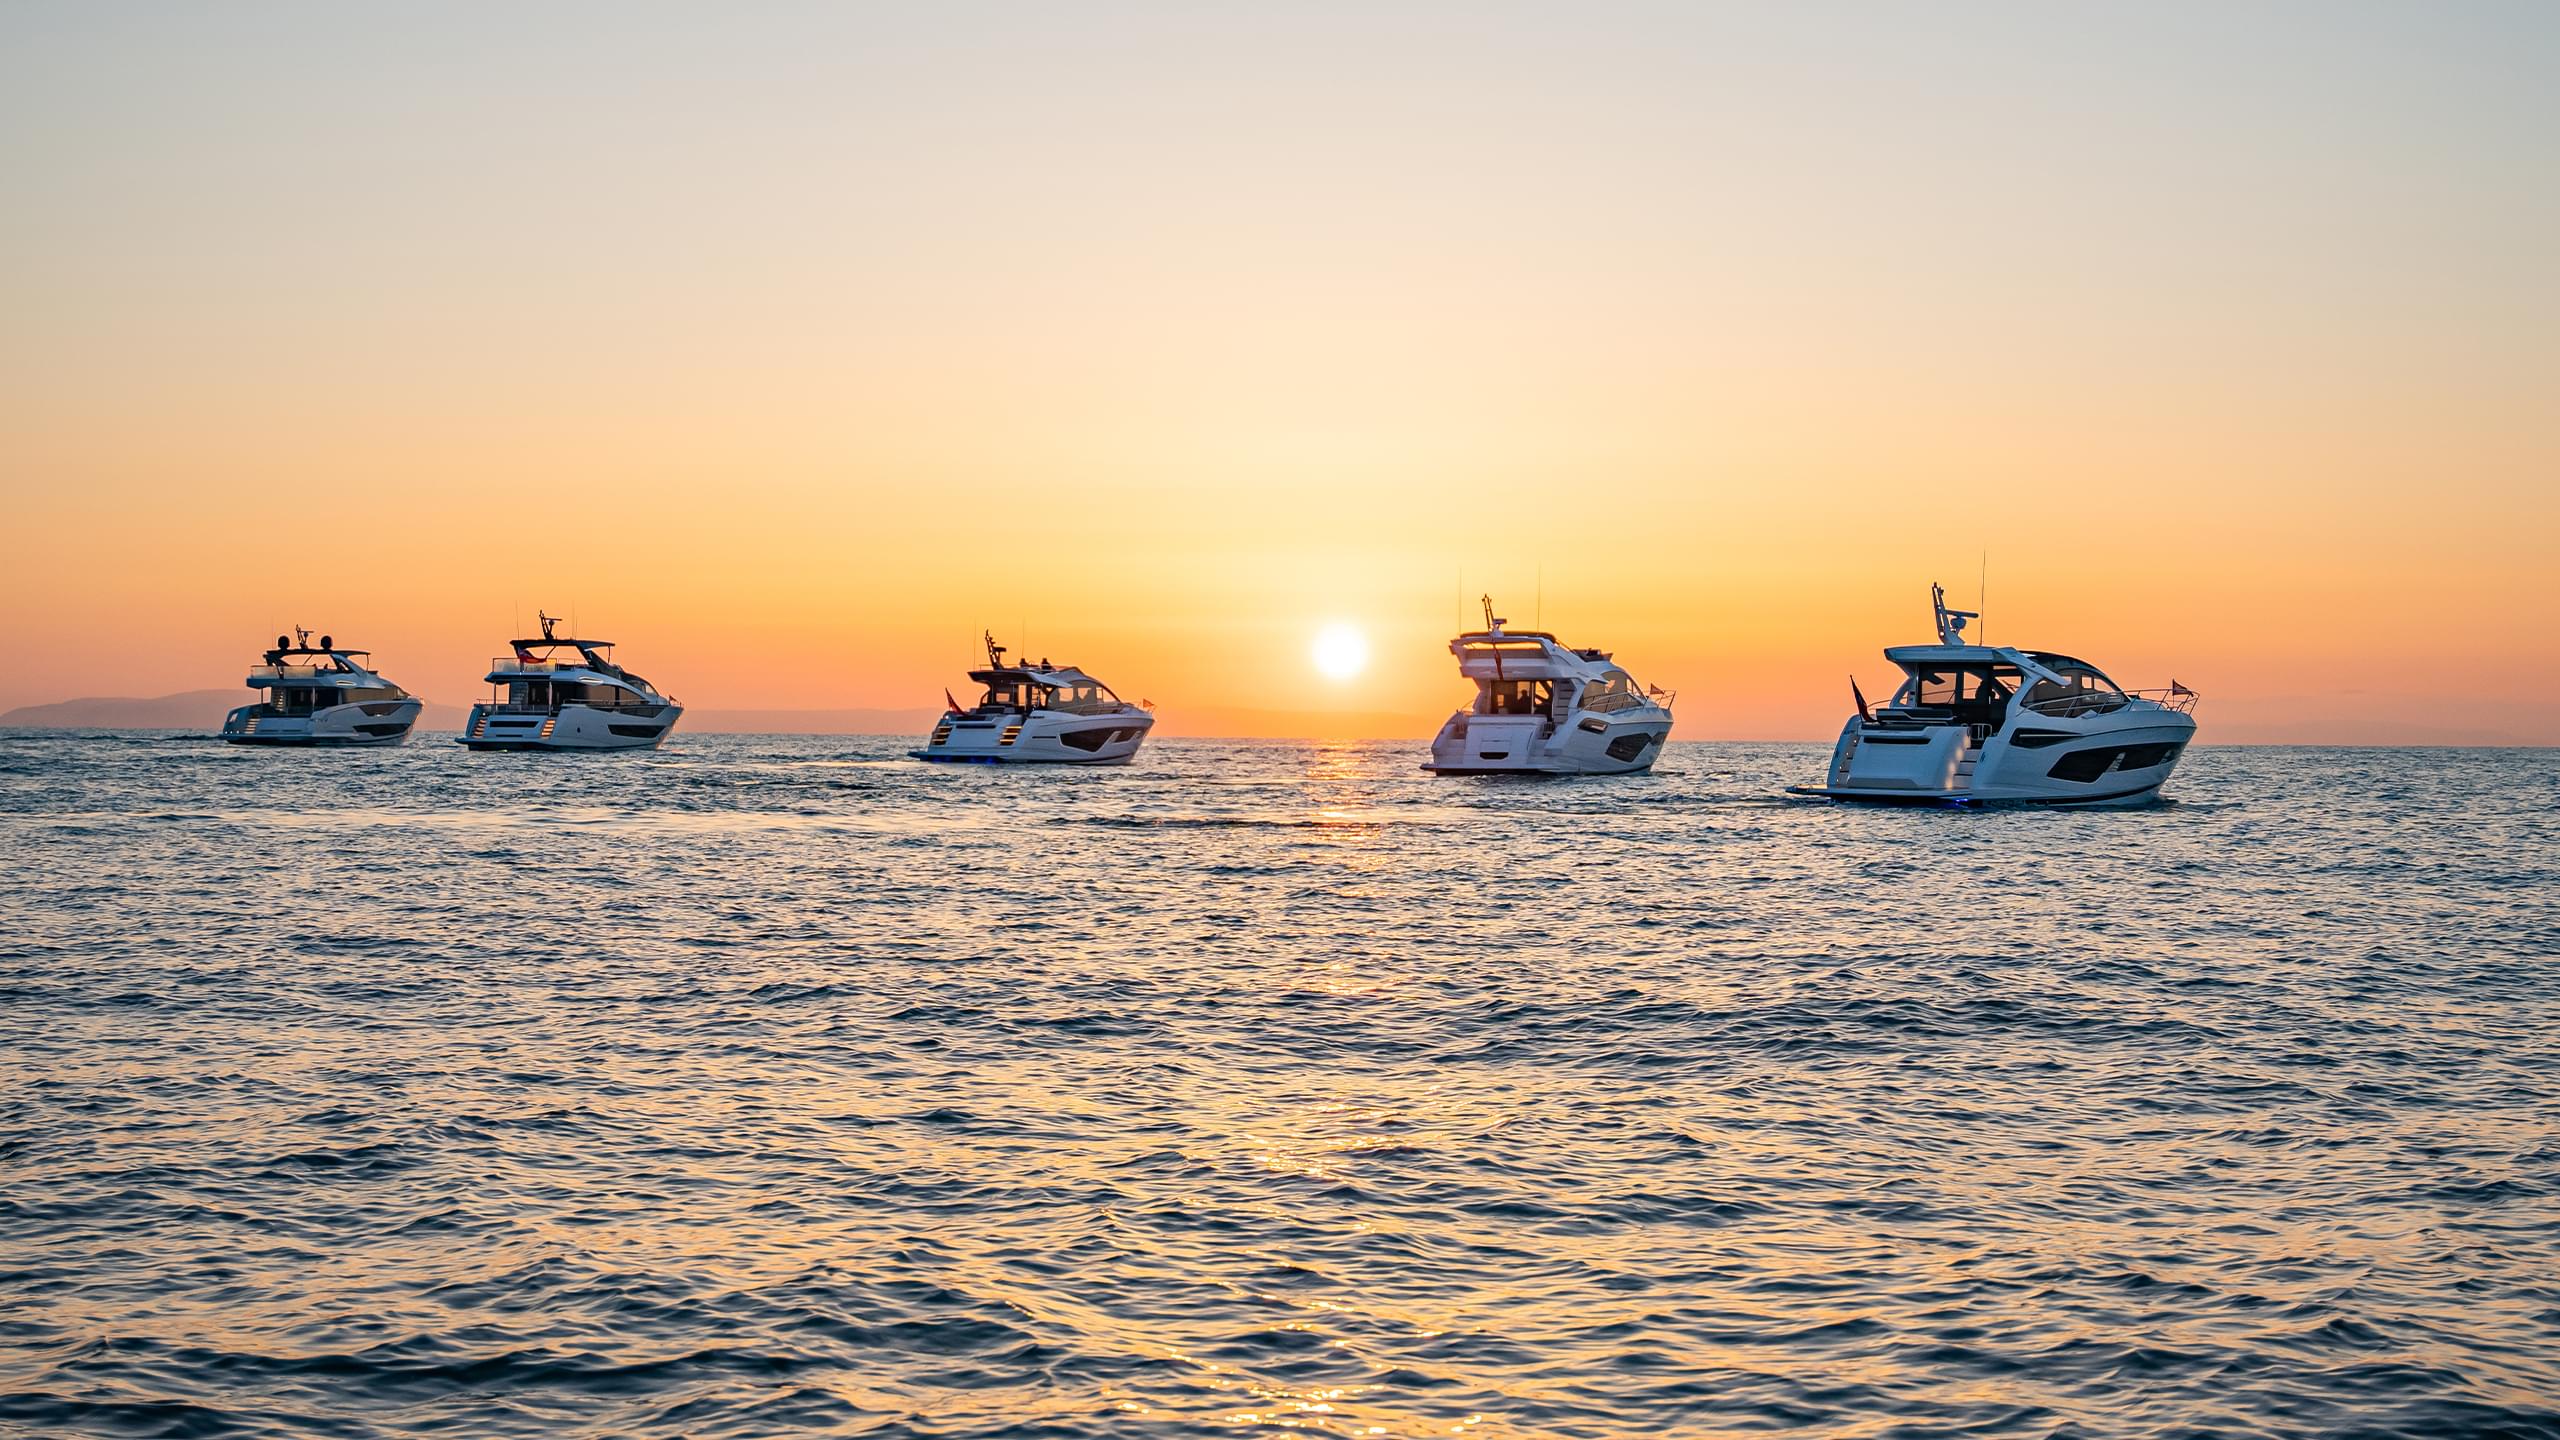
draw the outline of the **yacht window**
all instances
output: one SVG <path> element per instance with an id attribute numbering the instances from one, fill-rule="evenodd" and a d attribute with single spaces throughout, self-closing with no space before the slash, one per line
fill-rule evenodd
<path id="1" fill-rule="evenodd" d="M 2059 678 L 2055 680 L 2040 680 L 2028 690 L 2027 704 L 2043 712 L 2072 714 L 2113 709 L 2126 702 L 2123 693 L 2102 673 L 2084 663 L 2054 658 L 2048 665 Z"/>
<path id="2" fill-rule="evenodd" d="M 1486 681 L 1480 713 L 1491 715 L 1539 715 L 1547 713 L 1552 700 L 1552 682 L 1545 680 L 1506 680 Z"/>
<path id="3" fill-rule="evenodd" d="M 1995 664 L 1939 667 L 1913 670 L 1910 690 L 1915 704 L 1931 707 L 1945 707 L 2004 704 L 2017 691 L 2024 677 L 2016 666 Z"/>
<path id="4" fill-rule="evenodd" d="M 2116 685 L 2102 673 L 2084 664 L 2057 668 L 2057 673 L 2070 682 L 2077 688 L 2113 695 L 2122 694 Z"/>

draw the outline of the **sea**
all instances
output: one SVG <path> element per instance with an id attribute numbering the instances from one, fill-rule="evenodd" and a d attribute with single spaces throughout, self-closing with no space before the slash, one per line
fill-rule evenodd
<path id="1" fill-rule="evenodd" d="M 1115 770 L 929 767 L 899 738 L 686 735 L 643 755 L 473 755 L 435 735 L 372 753 L 234 749 L 199 734 L 0 732 L 0 1435 L 208 1437 L 1196 1436 L 1258 1430 L 1383 1437 L 2560 1436 L 2560 768 L 2552 751 L 2194 747 L 2158 805 L 2119 811 L 1876 811 L 1784 796 L 1822 771 L 1824 746 L 1674 743 L 1648 776 L 1549 781 L 1428 776 L 1419 743 L 1158 742 Z"/>

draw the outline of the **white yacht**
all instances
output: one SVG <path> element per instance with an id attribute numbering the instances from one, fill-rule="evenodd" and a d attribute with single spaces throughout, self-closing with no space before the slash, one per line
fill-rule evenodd
<path id="1" fill-rule="evenodd" d="M 1432 743 L 1432 761 L 1422 768 L 1444 774 L 1544 773 L 1549 774 L 1608 774 L 1650 769 L 1673 726 L 1672 695 L 1639 685 L 1606 651 L 1568 648 L 1544 632 L 1509 632 L 1484 596 L 1485 630 L 1458 635 L 1449 645 L 1463 675 L 1477 684 L 1473 705 L 1454 712 Z"/>
<path id="2" fill-rule="evenodd" d="M 1105 683 L 1075 668 L 1053 666 L 1050 662 L 1006 664 L 1006 647 L 995 644 L 990 633 L 986 637 L 987 667 L 968 672 L 971 680 L 985 687 L 979 703 L 965 709 L 945 694 L 949 707 L 922 748 L 909 753 L 915 758 L 934 762 L 1098 764 L 1126 763 L 1135 755 L 1155 722 L 1150 709 L 1123 701 Z"/>
<path id="3" fill-rule="evenodd" d="M 369 667 L 370 652 L 336 647 L 332 636 L 323 635 L 316 646 L 310 644 L 309 630 L 298 627 L 292 639 L 280 635 L 244 683 L 267 693 L 265 700 L 231 710 L 224 721 L 220 738 L 235 744 L 278 745 L 397 745 L 406 739 L 423 708 L 422 702 Z"/>
<path id="4" fill-rule="evenodd" d="M 556 636 L 557 618 L 539 613 L 542 636 L 511 641 L 511 655 L 494 659 L 486 681 L 494 688 L 491 701 L 473 706 L 459 743 L 476 750 L 615 750 L 657 747 L 682 714 L 682 705 L 611 660 L 613 642 Z"/>
<path id="5" fill-rule="evenodd" d="M 1844 800 L 1935 805 L 2139 803 L 2154 799 L 2197 729 L 2191 714 L 2197 694 L 2173 680 L 2164 690 L 2127 692 L 2085 661 L 2057 653 L 1967 643 L 1962 630 L 1978 613 L 1948 609 L 1941 587 L 1931 586 L 1939 643 L 1887 648 L 1883 654 L 1905 673 L 1891 700 L 1871 708 L 1851 681 L 1859 710 L 1843 726 L 1823 785 L 1789 787 L 1790 793 Z"/>

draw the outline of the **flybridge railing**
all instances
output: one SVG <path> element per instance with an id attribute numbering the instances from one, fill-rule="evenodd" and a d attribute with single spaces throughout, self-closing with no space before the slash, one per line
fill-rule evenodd
<path id="1" fill-rule="evenodd" d="M 2061 718 L 2073 718 L 2084 714 L 2103 713 L 2122 708 L 2128 701 L 2128 696 L 2111 691 L 2089 689 L 2072 691 L 2065 694 L 2023 701 L 2023 708 L 2037 714 Z"/>
<path id="2" fill-rule="evenodd" d="M 508 671 L 524 673 L 547 673 L 567 669 L 597 669 L 583 658 L 572 660 L 545 659 L 541 660 L 529 659 L 511 654 L 492 658 L 490 669 L 494 671 Z"/>
<path id="3" fill-rule="evenodd" d="M 2180 713 L 2191 713 L 2200 698 L 2196 692 L 2173 681 L 2169 687 L 2133 690 L 2126 693 L 2136 698 L 2147 700 Z"/>
<path id="4" fill-rule="evenodd" d="M 2094 689 L 2074 690 L 2065 694 L 2023 701 L 2023 708 L 2037 714 L 2063 718 L 2118 710 L 2131 701 L 2142 701 L 2181 713 L 2190 713 L 2199 699 L 2195 692 L 2175 683 L 2168 687 L 2119 692 Z"/>

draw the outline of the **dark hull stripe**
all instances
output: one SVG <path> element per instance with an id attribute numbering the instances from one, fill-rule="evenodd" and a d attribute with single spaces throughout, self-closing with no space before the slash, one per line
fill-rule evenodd
<path id="1" fill-rule="evenodd" d="M 556 753 L 615 752 L 658 748 L 655 742 L 645 741 L 612 745 L 563 744 L 531 740 L 459 740 L 459 744 L 476 751 L 538 751 Z"/>
<path id="2" fill-rule="evenodd" d="M 1096 766 L 1128 763 L 1136 755 L 1134 749 L 1130 754 L 1106 758 L 1013 756 L 937 753 L 925 751 L 909 751 L 910 758 L 939 764 Z"/>
<path id="3" fill-rule="evenodd" d="M 2110 794 L 2045 797 L 1984 797 L 1938 792 L 1915 792 L 1904 796 L 1887 793 L 1838 791 L 1817 787 L 1787 787 L 1787 794 L 1855 803 L 1948 808 L 2026 807 L 2090 805 L 2143 796 L 2158 791 L 2164 780 Z"/>
<path id="4" fill-rule="evenodd" d="M 1651 769 L 1651 765 L 1629 766 L 1625 768 L 1594 770 L 1500 766 L 1496 767 L 1458 767 L 1424 764 L 1420 768 L 1426 772 L 1447 776 L 1523 776 L 1549 778 L 1605 777 L 1646 773 Z"/>
<path id="5" fill-rule="evenodd" d="M 248 735 L 225 735 L 218 737 L 230 744 L 260 746 L 314 748 L 359 747 L 395 745 L 407 737 L 404 733 L 396 735 L 347 737 L 295 737 Z"/>

